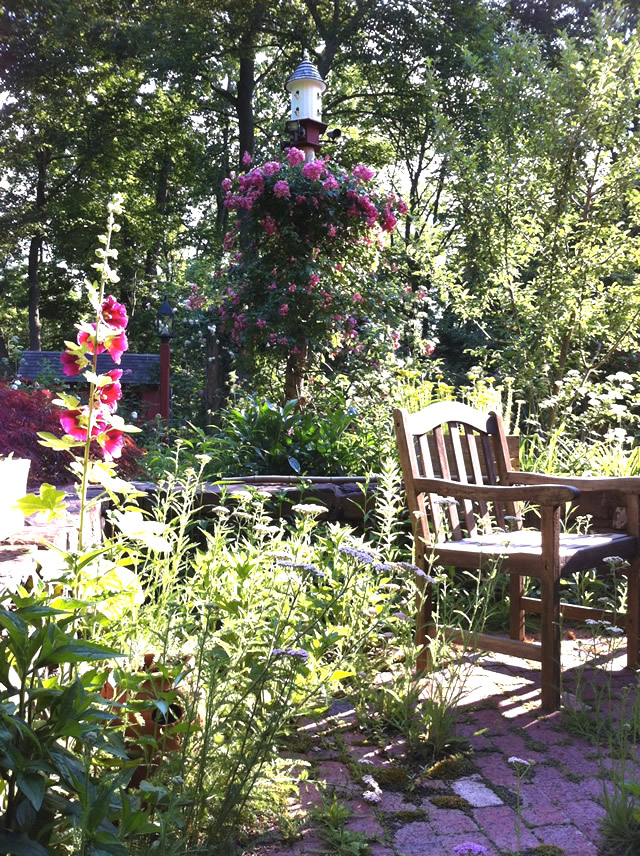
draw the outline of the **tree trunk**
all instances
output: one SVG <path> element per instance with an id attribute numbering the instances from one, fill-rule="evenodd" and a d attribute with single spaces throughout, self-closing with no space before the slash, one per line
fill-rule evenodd
<path id="1" fill-rule="evenodd" d="M 8 360 L 9 356 L 7 344 L 7 341 L 1 328 L 0 331 L 0 360 Z"/>
<path id="2" fill-rule="evenodd" d="M 30 241 L 29 247 L 27 280 L 28 286 L 29 343 L 30 350 L 41 351 L 41 330 L 39 310 L 40 296 L 40 269 L 44 239 L 44 235 L 40 228 L 41 222 L 41 215 L 44 208 L 46 199 L 45 192 L 46 188 L 47 166 L 46 153 L 40 149 L 36 154 L 38 173 L 36 189 L 36 230 Z"/>
<path id="3" fill-rule="evenodd" d="M 225 407 L 229 394 L 229 360 L 227 351 L 221 344 L 219 331 L 216 326 L 212 324 L 207 331 L 206 340 L 205 394 L 206 424 L 217 423 L 217 414 Z"/>
<path id="4" fill-rule="evenodd" d="M 240 166 L 242 169 L 242 159 L 245 152 L 252 156 L 254 151 L 255 142 L 254 129 L 253 100 L 255 85 L 255 66 L 253 50 L 253 46 L 249 46 L 247 54 L 240 59 L 240 67 L 237 88 L 237 98 L 236 107 L 238 122 Z"/>
<path id="5" fill-rule="evenodd" d="M 168 187 L 169 183 L 169 178 L 172 167 L 172 161 L 169 155 L 165 153 L 159 170 L 156 191 L 155 207 L 158 215 L 163 219 L 166 215 L 168 207 L 169 191 Z M 147 252 L 145 264 L 145 279 L 150 282 L 156 276 L 158 259 L 162 245 L 162 236 L 164 233 L 164 224 L 161 218 L 162 228 L 157 229 L 156 238 Z"/>
<path id="6" fill-rule="evenodd" d="M 285 401 L 297 400 L 299 407 L 303 405 L 305 401 L 304 394 L 304 382 L 306 373 L 308 354 L 308 346 L 304 344 L 298 347 L 297 353 L 290 352 L 287 361 L 285 377 Z"/>

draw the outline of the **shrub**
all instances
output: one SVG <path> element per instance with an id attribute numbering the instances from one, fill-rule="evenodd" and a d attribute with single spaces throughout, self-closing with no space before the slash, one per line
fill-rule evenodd
<path id="1" fill-rule="evenodd" d="M 14 456 L 31 459 L 29 482 L 30 487 L 46 482 L 58 485 L 71 482 L 72 477 L 68 470 L 71 457 L 68 452 L 56 450 L 40 445 L 39 432 L 46 432 L 62 437 L 63 432 L 59 419 L 59 412 L 52 404 L 54 395 L 50 390 L 31 387 L 16 389 L 5 383 L 0 383 L 0 411 L 3 416 L 0 428 L 0 455 L 7 455 L 13 452 Z M 142 475 L 141 460 L 143 452 L 130 437 L 126 435 L 119 469 L 125 478 L 134 478 Z"/>

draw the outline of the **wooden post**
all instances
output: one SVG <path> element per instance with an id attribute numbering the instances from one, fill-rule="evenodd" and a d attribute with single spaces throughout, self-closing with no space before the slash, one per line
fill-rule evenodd
<path id="1" fill-rule="evenodd" d="M 640 664 L 640 557 L 637 551 L 635 556 L 629 560 L 629 567 L 627 573 L 628 584 L 627 597 L 627 616 L 626 623 L 627 645 L 627 668 L 637 669 Z M 640 539 L 640 514 L 638 494 L 628 494 L 626 498 L 627 526 L 628 533 Z"/>
<path id="2" fill-rule="evenodd" d="M 560 685 L 561 675 L 560 652 L 560 601 L 559 597 L 560 583 L 559 548 L 560 506 L 542 506 L 540 510 L 541 516 L 542 565 L 541 572 L 541 667 L 542 709 L 546 712 L 552 712 L 560 708 Z"/>

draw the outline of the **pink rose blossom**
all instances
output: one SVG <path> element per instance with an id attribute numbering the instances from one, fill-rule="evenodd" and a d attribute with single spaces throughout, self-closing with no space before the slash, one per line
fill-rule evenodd
<path id="1" fill-rule="evenodd" d="M 246 166 L 251 164 L 252 162 L 252 157 L 250 153 L 246 151 L 245 151 L 242 157 L 242 163 Z"/>
<path id="2" fill-rule="evenodd" d="M 306 203 L 306 197 L 303 195 L 297 195 L 296 198 L 296 204 L 298 205 L 302 205 Z"/>
<path id="3" fill-rule="evenodd" d="M 374 174 L 373 170 L 367 167 L 362 164 L 358 164 L 353 171 L 353 176 L 360 181 L 364 182 L 368 182 L 373 178 Z"/>
<path id="4" fill-rule="evenodd" d="M 294 167 L 305 161 L 305 156 L 303 152 L 295 147 L 292 147 L 287 150 L 286 158 L 288 163 L 291 167 Z"/>
<path id="5" fill-rule="evenodd" d="M 302 173 L 304 177 L 314 181 L 318 180 L 325 171 L 324 165 L 322 161 L 313 160 L 315 161 L 306 162 L 302 170 Z"/>
<path id="6" fill-rule="evenodd" d="M 260 221 L 267 235 L 272 235 L 276 233 L 277 229 L 276 222 L 270 214 L 266 214 L 265 218 L 261 221 Z"/>
<path id="7" fill-rule="evenodd" d="M 271 291 L 272 291 L 276 290 L 276 286 L 277 287 L 275 282 L 273 282 L 268 286 L 268 290 Z"/>
<path id="8" fill-rule="evenodd" d="M 296 285 L 292 283 L 290 283 L 288 287 L 288 292 L 290 293 L 294 293 L 296 290 Z"/>
<path id="9" fill-rule="evenodd" d="M 263 328 L 267 326 L 267 322 L 264 319 L 260 318 L 256 320 L 256 326 L 259 328 Z"/>
<path id="10" fill-rule="evenodd" d="M 285 303 L 280 306 L 279 312 L 282 317 L 284 317 L 288 314 L 289 310 L 289 306 Z"/>
<path id="11" fill-rule="evenodd" d="M 230 191 L 232 187 L 232 182 L 229 178 L 225 178 L 221 183 L 221 185 L 222 189 L 226 192 Z"/>
<path id="12" fill-rule="evenodd" d="M 331 190 L 335 190 L 339 188 L 339 184 L 336 179 L 334 175 L 330 174 L 325 180 L 323 184 L 324 189 L 329 191 Z"/>
<path id="13" fill-rule="evenodd" d="M 356 292 L 353 296 L 353 302 L 356 303 L 362 303 L 363 299 L 362 295 L 358 292 Z"/>
<path id="14" fill-rule="evenodd" d="M 279 162 L 268 162 L 263 165 L 262 169 L 265 176 L 271 176 L 275 174 L 280 171 L 281 166 Z"/>
<path id="15" fill-rule="evenodd" d="M 383 210 L 382 219 L 383 217 L 382 227 L 383 231 L 387 232 L 391 232 L 395 227 L 397 221 L 394 215 L 388 207 Z"/>
<path id="16" fill-rule="evenodd" d="M 328 236 L 331 237 L 335 237 L 336 233 L 337 235 L 337 230 L 335 226 L 333 225 L 332 224 L 329 228 L 328 232 Z"/>
<path id="17" fill-rule="evenodd" d="M 279 181 L 275 183 L 273 190 L 274 195 L 279 198 L 290 198 L 290 190 L 288 182 L 283 180 L 279 180 Z"/>

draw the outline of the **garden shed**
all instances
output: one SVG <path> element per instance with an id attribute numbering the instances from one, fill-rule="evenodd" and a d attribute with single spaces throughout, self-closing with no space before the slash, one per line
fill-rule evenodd
<path id="1" fill-rule="evenodd" d="M 107 352 L 97 356 L 97 372 L 103 374 L 115 369 L 121 369 L 123 373 L 121 383 L 131 395 L 140 400 L 140 420 L 150 421 L 160 414 L 160 356 L 153 354 L 137 354 L 127 353 L 122 356 L 120 364 L 116 365 Z M 70 376 L 64 376 L 61 364 L 61 351 L 24 351 L 20 361 L 18 373 L 19 377 L 33 382 L 38 381 L 47 383 L 64 381 L 69 384 L 86 384 L 84 373 Z"/>

